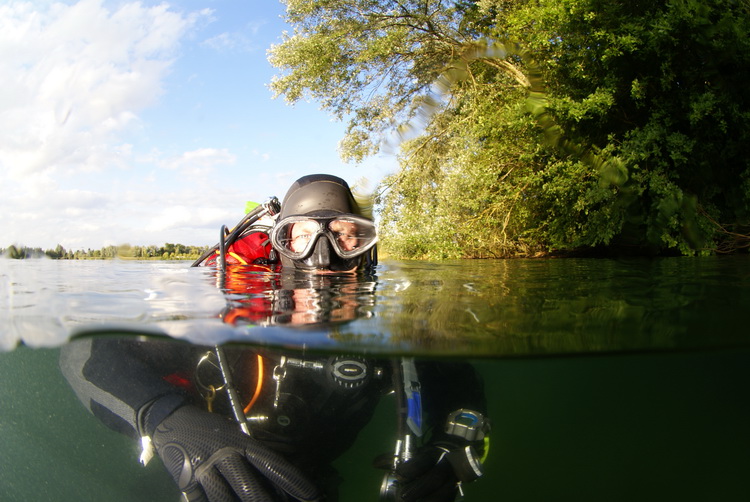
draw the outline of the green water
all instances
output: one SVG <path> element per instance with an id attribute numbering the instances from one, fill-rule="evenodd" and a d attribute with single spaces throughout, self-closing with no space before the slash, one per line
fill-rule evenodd
<path id="1" fill-rule="evenodd" d="M 484 377 L 493 425 L 492 444 L 484 478 L 467 487 L 467 501 L 581 501 L 746 500 L 750 489 L 750 402 L 747 398 L 750 339 L 746 321 L 750 298 L 750 261 L 745 257 L 657 260 L 560 260 L 448 263 L 391 262 L 383 273 L 363 316 L 336 329 L 337 343 L 319 348 L 354 349 L 360 340 L 362 352 L 387 352 L 390 342 L 399 352 L 450 354 L 452 344 L 457 355 L 471 360 Z M 137 461 L 139 446 L 100 425 L 78 402 L 57 369 L 57 348 L 19 348 L 0 354 L 0 500 L 122 501 L 179 500 L 179 494 L 157 460 L 143 468 Z M 66 323 L 92 317 L 100 324 L 110 318 L 147 324 L 152 314 L 141 306 L 144 279 L 133 271 L 146 265 L 86 265 L 83 270 L 56 264 L 55 287 L 42 295 L 69 314 L 39 309 L 19 290 L 34 291 L 17 269 L 6 272 L 4 325 L 17 334 L 39 314 L 43 325 L 73 329 Z M 394 416 L 392 403 L 386 398 L 357 443 L 336 465 L 345 478 L 341 500 L 359 502 L 376 501 L 382 474 L 370 466 L 375 455 L 392 449 Z M 118 288 L 80 280 L 88 275 L 115 279 Z M 269 333 L 287 341 L 292 334 L 273 331 Z M 125 310 L 112 307 L 125 297 Z M 23 310 L 23 324 L 17 321 L 17 310 Z M 95 303 L 84 308 L 81 297 Z M 154 271 L 145 286 L 154 286 Z"/>
<path id="2" fill-rule="evenodd" d="M 485 377 L 493 422 L 492 444 L 484 478 L 467 488 L 467 501 L 665 501 L 747 501 L 750 466 L 750 402 L 747 398 L 750 349 L 703 352 L 619 356 L 486 360 L 475 363 Z M 0 500 L 111 501 L 179 500 L 176 488 L 156 460 L 144 468 L 137 462 L 138 448 L 131 441 L 105 428 L 84 410 L 57 371 L 56 349 L 22 350 L 0 356 L 0 400 L 2 404 L 0 474 Z M 346 480 L 342 489 L 342 501 L 376 501 L 382 474 L 369 466 L 374 456 L 391 448 L 392 408 L 386 399 L 374 421 L 363 431 L 357 443 L 337 465 Z"/>
<path id="3" fill-rule="evenodd" d="M 750 464 L 750 404 L 747 399 L 749 350 L 694 353 L 484 361 L 474 363 L 485 376 L 493 424 L 491 452 L 485 465 L 487 475 L 467 488 L 467 500 L 520 502 L 529 501 L 734 501 L 747 500 L 750 486 L 747 475 Z M 348 500 L 376 501 L 377 479 L 362 478 L 361 485 L 348 485 Z M 358 466 L 380 447 L 374 437 L 360 451 L 348 453 L 349 468 L 365 475 Z M 365 494 L 359 494 L 357 486 L 366 486 Z"/>

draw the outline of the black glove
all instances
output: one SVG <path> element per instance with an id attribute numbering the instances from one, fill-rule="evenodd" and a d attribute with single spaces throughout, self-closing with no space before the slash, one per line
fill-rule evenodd
<path id="1" fill-rule="evenodd" d="M 320 498 L 318 490 L 303 474 L 300 470 L 280 455 L 242 432 L 236 424 L 224 417 L 188 405 L 177 409 L 157 426 L 152 437 L 156 449 L 164 464 L 188 500 L 211 501 L 265 501 L 280 500 L 272 495 L 284 492 L 296 500 L 305 501 L 314 501 Z"/>
<path id="2" fill-rule="evenodd" d="M 398 495 L 397 500 L 408 502 L 454 502 L 458 493 L 458 483 L 473 481 L 482 475 L 481 466 L 475 445 L 458 439 L 449 441 L 439 441 L 419 449 L 411 459 L 399 465 L 396 469 L 395 473 L 399 481 Z"/>

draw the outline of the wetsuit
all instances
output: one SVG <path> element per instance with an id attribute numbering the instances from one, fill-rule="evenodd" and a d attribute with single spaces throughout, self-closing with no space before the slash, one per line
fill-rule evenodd
<path id="1" fill-rule="evenodd" d="M 247 414 L 254 437 L 282 453 L 327 491 L 333 492 L 335 475 L 329 464 L 350 447 L 358 433 L 370 419 L 381 396 L 392 388 L 391 361 L 375 361 L 354 357 L 303 358 L 266 352 L 261 353 L 264 377 L 259 397 Z M 63 373 L 79 398 L 97 418 L 109 427 L 135 439 L 151 435 L 158 424 L 178 407 L 188 404 L 207 409 L 208 387 L 219 388 L 222 381 L 210 374 L 211 362 L 198 363 L 213 349 L 171 341 L 142 341 L 107 337 L 76 341 L 63 348 L 60 362 Z M 422 386 L 422 399 L 427 419 L 440 426 L 451 411 L 460 408 L 470 408 L 486 413 L 481 381 L 469 365 L 456 363 L 425 363 L 417 363 Z M 259 351 L 234 349 L 227 352 L 243 407 L 249 402 L 257 385 Z M 212 406 L 213 411 L 231 416 L 231 409 L 220 388 Z M 353 368 L 357 375 L 353 378 L 347 368 Z M 385 451 L 393 445 L 384 445 Z"/>

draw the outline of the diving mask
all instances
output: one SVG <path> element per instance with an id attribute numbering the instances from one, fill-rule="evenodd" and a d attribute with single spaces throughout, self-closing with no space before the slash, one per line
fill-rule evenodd
<path id="1" fill-rule="evenodd" d="M 323 236 L 328 239 L 334 252 L 341 258 L 348 259 L 363 255 L 377 243 L 377 234 L 375 226 L 371 220 L 353 214 L 343 214 L 332 216 L 291 216 L 278 221 L 271 232 L 271 244 L 281 254 L 292 260 L 302 260 L 308 257 L 313 253 L 317 241 Z"/>

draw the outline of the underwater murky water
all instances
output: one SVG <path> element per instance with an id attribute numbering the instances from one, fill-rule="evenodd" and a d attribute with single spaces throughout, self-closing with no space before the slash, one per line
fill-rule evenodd
<path id="1" fill-rule="evenodd" d="M 740 500 L 747 494 L 750 405 L 747 398 L 750 334 L 746 322 L 750 298 L 750 258 L 741 257 L 641 260 L 529 260 L 450 262 L 385 262 L 373 278 L 320 278 L 290 281 L 269 273 L 238 270 L 224 278 L 207 269 L 190 269 L 187 262 L 25 261 L 0 260 L 0 374 L 1 500 L 178 500 L 179 494 L 168 476 L 156 462 L 143 469 L 137 461 L 138 447 L 130 439 L 110 431 L 83 409 L 56 366 L 59 349 L 70 337 L 161 336 L 203 345 L 232 342 L 320 355 L 344 353 L 375 357 L 402 356 L 470 361 L 484 377 L 493 430 L 485 477 L 466 489 L 468 501 L 627 500 Z M 374 456 L 393 449 L 394 404 L 385 398 L 374 418 L 336 465 L 344 478 L 341 500 L 377 501 L 382 473 L 370 467 Z"/>

